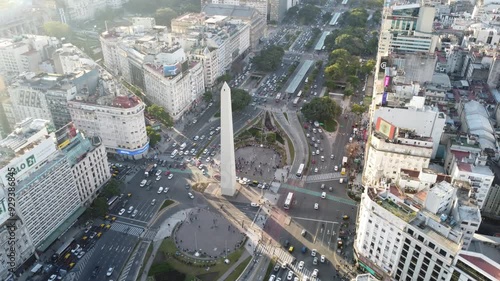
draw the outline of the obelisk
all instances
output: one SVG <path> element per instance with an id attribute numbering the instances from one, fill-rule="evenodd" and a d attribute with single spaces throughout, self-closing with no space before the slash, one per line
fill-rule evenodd
<path id="1" fill-rule="evenodd" d="M 231 94 L 231 89 L 225 81 L 222 87 L 220 96 L 221 112 L 220 117 L 221 115 L 221 194 L 227 196 L 234 196 L 236 191 L 236 178 L 235 155 L 234 145 L 233 124 L 232 117 Z"/>

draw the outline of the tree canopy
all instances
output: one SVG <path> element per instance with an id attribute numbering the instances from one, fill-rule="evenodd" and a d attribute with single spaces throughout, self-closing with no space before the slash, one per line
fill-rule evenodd
<path id="1" fill-rule="evenodd" d="M 98 217 L 103 217 L 107 214 L 108 210 L 108 206 L 107 201 L 104 197 L 99 196 L 93 201 L 89 209 L 88 210 L 90 214 L 90 216 L 97 218 Z"/>
<path id="2" fill-rule="evenodd" d="M 251 102 L 251 98 L 250 94 L 246 91 L 241 89 L 233 88 L 231 90 L 231 98 L 232 102 L 231 103 L 233 112 L 239 111 L 243 109 Z"/>
<path id="3" fill-rule="evenodd" d="M 155 21 L 157 25 L 160 25 L 170 27 L 171 25 L 171 20 L 178 16 L 177 12 L 175 11 L 170 8 L 159 8 L 161 9 L 157 9 L 154 15 Z"/>
<path id="4" fill-rule="evenodd" d="M 58 38 L 67 38 L 71 37 L 72 32 L 70 27 L 66 24 L 61 22 L 53 21 L 48 21 L 50 22 L 46 22 L 43 26 L 44 31 L 46 35 Z"/>
<path id="5" fill-rule="evenodd" d="M 367 108 L 368 107 L 364 105 L 354 104 L 351 107 L 351 111 L 356 114 L 360 115 L 365 112 L 366 112 Z"/>
<path id="6" fill-rule="evenodd" d="M 209 101 L 210 103 L 213 99 L 213 93 L 210 91 L 206 91 L 203 95 L 203 100 L 208 103 Z"/>
<path id="7" fill-rule="evenodd" d="M 315 6 L 311 5 L 305 5 L 305 6 L 301 8 L 298 12 L 298 20 L 300 24 L 304 24 L 310 22 L 312 18 L 313 19 L 316 18 L 318 14 L 321 14 L 321 9 Z"/>
<path id="8" fill-rule="evenodd" d="M 270 46 L 263 50 L 257 55 L 253 57 L 252 61 L 256 66 L 258 70 L 268 72 L 277 70 L 280 65 L 281 65 L 282 59 L 285 53 L 282 47 L 276 46 Z"/>
<path id="9" fill-rule="evenodd" d="M 354 8 L 354 9 L 346 11 L 345 11 L 339 19 L 339 24 L 342 25 L 352 27 L 365 27 L 368 19 L 369 14 L 368 13 L 366 9 L 360 8 Z"/>
<path id="10" fill-rule="evenodd" d="M 328 120 L 334 120 L 341 112 L 341 108 L 337 105 L 335 101 L 326 96 L 323 97 L 315 97 L 308 103 L 303 106 L 301 111 L 304 115 L 307 120 L 315 121 L 324 122 Z"/>
<path id="11" fill-rule="evenodd" d="M 155 146 L 161 139 L 161 135 L 150 126 L 146 126 L 147 137 L 148 136 L 150 140 L 150 146 Z"/>
<path id="12" fill-rule="evenodd" d="M 147 14 L 153 14 L 157 10 L 161 8 L 170 8 L 178 14 L 178 15 L 190 12 L 199 12 L 201 9 L 201 1 L 197 0 L 150 0 L 146 1 L 142 0 L 130 0 L 123 5 L 125 9 L 132 13 Z"/>
<path id="13" fill-rule="evenodd" d="M 158 120 L 164 125 L 167 127 L 172 127 L 173 125 L 173 121 L 171 117 L 168 112 L 166 112 L 164 108 L 158 105 L 154 104 L 148 107 L 147 107 L 146 111 L 151 115 Z"/>
<path id="14" fill-rule="evenodd" d="M 119 186 L 121 183 L 122 182 L 112 179 L 103 187 L 103 188 L 100 194 L 100 195 L 108 200 L 112 197 L 120 194 Z"/>

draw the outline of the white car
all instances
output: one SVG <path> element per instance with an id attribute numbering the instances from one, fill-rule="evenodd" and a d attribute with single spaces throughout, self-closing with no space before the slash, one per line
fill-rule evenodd
<path id="1" fill-rule="evenodd" d="M 48 281 L 52 281 L 56 280 L 57 276 L 58 275 L 54 274 L 52 275 L 51 275 L 49 279 L 48 280 Z"/>
<path id="2" fill-rule="evenodd" d="M 294 275 L 293 273 L 294 272 L 290 270 L 287 275 L 287 280 L 292 280 Z"/>
<path id="3" fill-rule="evenodd" d="M 269 281 L 274 281 L 276 277 L 275 275 L 271 275 L 269 279 Z"/>
<path id="4" fill-rule="evenodd" d="M 118 215 L 123 215 L 124 214 L 126 210 L 123 208 L 119 211 Z"/>
<path id="5" fill-rule="evenodd" d="M 145 179 L 141 181 L 140 186 L 140 187 L 144 187 L 146 185 L 147 181 L 146 179 Z"/>
<path id="6" fill-rule="evenodd" d="M 112 267 L 110 267 L 107 272 L 106 275 L 106 276 L 110 277 L 108 276 L 111 276 L 114 270 L 114 268 Z"/>
<path id="7" fill-rule="evenodd" d="M 161 194 L 163 191 L 163 187 L 159 187 L 158 192 L 156 193 Z"/>
<path id="8" fill-rule="evenodd" d="M 210 162 L 211 158 L 209 157 L 207 157 L 206 161 L 209 162 Z"/>
<path id="9" fill-rule="evenodd" d="M 135 209 L 132 214 L 132 217 L 135 217 L 137 215 L 138 211 L 139 210 Z"/>
<path id="10" fill-rule="evenodd" d="M 206 149 L 203 151 L 203 155 L 206 155 L 208 153 L 208 149 Z"/>
<path id="11" fill-rule="evenodd" d="M 192 193 L 188 193 L 188 197 L 191 199 L 194 199 L 194 195 Z"/>
<path id="12" fill-rule="evenodd" d="M 318 127 L 318 133 L 322 133 L 322 129 L 319 129 Z"/>
<path id="13" fill-rule="evenodd" d="M 168 175 L 168 179 L 171 180 L 173 178 L 173 174 L 172 173 Z"/>
<path id="14" fill-rule="evenodd" d="M 318 263 L 318 259 L 319 258 L 315 257 L 313 259 L 313 265 L 317 265 Z"/>
<path id="15" fill-rule="evenodd" d="M 323 156 L 321 156 L 321 161 L 324 162 L 325 161 L 325 157 Z"/>
<path id="16" fill-rule="evenodd" d="M 331 154 L 330 158 L 333 159 L 334 159 L 334 154 Z"/>
<path id="17" fill-rule="evenodd" d="M 338 171 L 338 166 L 334 166 L 334 171 Z"/>
<path id="18" fill-rule="evenodd" d="M 327 258 L 323 255 L 321 255 L 320 259 L 321 263 L 325 263 L 326 259 Z"/>
<path id="19" fill-rule="evenodd" d="M 259 204 L 254 202 L 253 201 L 250 205 L 253 207 L 259 207 Z"/>
<path id="20" fill-rule="evenodd" d="M 194 141 L 197 141 L 199 138 L 199 136 L 195 136 L 194 139 Z M 194 122 L 193 121 L 193 123 L 194 123 Z"/>
<path id="21" fill-rule="evenodd" d="M 314 203 L 314 209 L 317 210 L 319 209 L 319 204 L 318 203 Z"/>
<path id="22" fill-rule="evenodd" d="M 317 173 L 318 173 L 319 170 L 318 167 L 315 167 L 314 172 Z"/>
<path id="23" fill-rule="evenodd" d="M 316 249 L 312 249 L 311 254 L 311 256 L 315 257 L 317 254 L 317 250 Z"/>
<path id="24" fill-rule="evenodd" d="M 156 177 L 157 176 L 161 175 L 162 172 L 159 168 L 156 173 Z"/>
<path id="25" fill-rule="evenodd" d="M 316 278 L 318 276 L 319 272 L 319 270 L 318 269 L 314 269 L 312 275 L 311 276 Z"/>
<path id="26" fill-rule="evenodd" d="M 169 191 L 169 187 L 165 187 L 164 189 L 164 193 L 167 193 Z"/>
<path id="27" fill-rule="evenodd" d="M 312 151 L 312 156 L 315 156 L 315 151 Z"/>
<path id="28" fill-rule="evenodd" d="M 156 181 L 159 181 L 161 179 L 161 175 L 159 175 L 156 177 Z"/>
<path id="29" fill-rule="evenodd" d="M 321 194 L 321 198 L 324 199 L 326 198 L 326 192 L 322 192 Z"/>
<path id="30" fill-rule="evenodd" d="M 301 270 L 304 268 L 304 261 L 300 261 L 298 265 L 298 269 Z"/>

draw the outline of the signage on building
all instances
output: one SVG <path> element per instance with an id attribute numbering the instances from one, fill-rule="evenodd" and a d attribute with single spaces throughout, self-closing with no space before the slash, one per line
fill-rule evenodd
<path id="1" fill-rule="evenodd" d="M 181 67 L 180 63 L 176 63 L 178 64 L 168 65 L 164 65 L 163 68 L 163 75 L 166 77 L 173 76 L 177 75 L 180 71 Z"/>
<path id="2" fill-rule="evenodd" d="M 388 93 L 386 92 L 384 92 L 382 96 L 382 104 L 383 106 L 387 105 L 387 99 Z"/>
<path id="3" fill-rule="evenodd" d="M 15 177 L 18 181 L 22 179 L 22 176 L 28 172 L 39 163 L 43 162 L 46 159 L 52 154 L 57 151 L 54 142 L 53 138 L 48 138 L 43 141 L 20 157 L 15 158 L 8 164 L 0 170 L 0 182 L 4 185 L 8 185 L 7 176 L 9 168 L 14 168 L 16 173 Z"/>
<path id="4" fill-rule="evenodd" d="M 396 131 L 396 127 L 390 123 L 379 117 L 377 120 L 376 125 L 376 131 L 382 134 L 388 138 L 390 140 L 394 139 L 395 131 Z"/>
<path id="5" fill-rule="evenodd" d="M 388 57 L 381 57 L 379 69 L 380 72 L 385 73 L 385 70 L 388 66 Z"/>
<path id="6" fill-rule="evenodd" d="M 62 149 L 67 146 L 76 135 L 77 131 L 73 123 L 72 122 L 61 128 L 55 132 L 56 137 L 57 145 L 59 149 Z"/>
<path id="7" fill-rule="evenodd" d="M 116 149 L 116 153 L 126 155 L 132 156 L 144 153 L 146 151 L 149 149 L 149 142 L 146 146 L 140 149 L 136 150 L 130 150 Z"/>
<path id="8" fill-rule="evenodd" d="M 385 76 L 384 83 L 384 87 L 388 87 L 390 83 L 390 78 L 392 77 L 388 76 Z"/>

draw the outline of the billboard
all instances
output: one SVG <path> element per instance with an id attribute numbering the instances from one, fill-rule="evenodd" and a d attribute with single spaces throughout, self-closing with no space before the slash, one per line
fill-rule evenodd
<path id="1" fill-rule="evenodd" d="M 25 174 L 33 168 L 37 166 L 37 164 L 42 162 L 46 159 L 51 155 L 56 152 L 56 147 L 52 138 L 48 138 L 43 141 L 23 155 L 13 159 L 10 163 L 0 170 L 0 180 L 4 185 L 8 185 L 7 176 L 10 167 L 15 168 L 15 177 L 17 181 L 21 180 L 23 175 Z"/>
<path id="2" fill-rule="evenodd" d="M 388 138 L 390 140 L 394 139 L 395 131 L 396 131 L 396 127 L 382 118 L 379 117 L 377 120 L 376 125 L 376 131 L 382 134 Z"/>
<path id="3" fill-rule="evenodd" d="M 388 76 L 385 76 L 384 83 L 384 87 L 388 87 L 390 83 L 390 78 L 392 77 Z"/>
<path id="4" fill-rule="evenodd" d="M 181 64 L 179 63 L 175 63 L 177 64 L 169 65 L 163 65 L 163 74 L 165 77 L 174 76 L 178 74 L 179 73 L 181 69 Z"/>
<path id="5" fill-rule="evenodd" d="M 69 144 L 71 139 L 75 137 L 77 133 L 77 131 L 73 123 L 71 122 L 66 125 L 55 132 L 56 138 L 56 142 L 59 149 L 63 149 L 65 147 Z"/>
<path id="6" fill-rule="evenodd" d="M 382 98 L 382 106 L 388 105 L 387 104 L 387 99 L 388 93 L 386 92 L 384 92 Z"/>
<path id="7" fill-rule="evenodd" d="M 141 148 L 137 150 L 132 150 L 116 149 L 116 153 L 125 155 L 129 155 L 131 156 L 141 154 L 148 150 L 149 148 L 149 142 L 147 145 L 142 148 Z"/>

